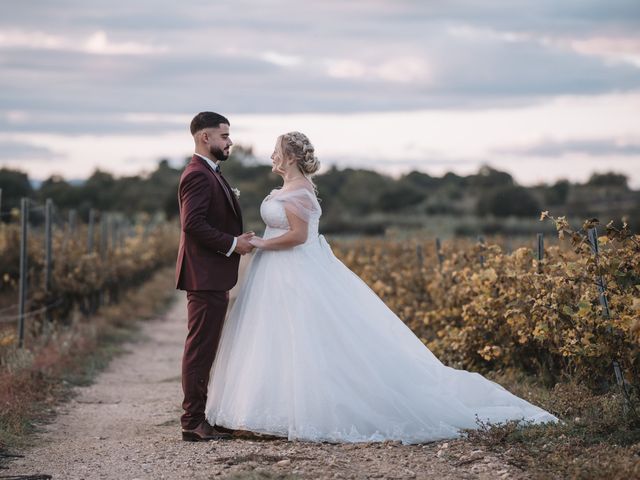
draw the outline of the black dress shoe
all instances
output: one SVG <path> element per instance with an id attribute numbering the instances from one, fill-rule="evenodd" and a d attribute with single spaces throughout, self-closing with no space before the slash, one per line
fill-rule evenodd
<path id="1" fill-rule="evenodd" d="M 215 428 L 208 424 L 208 422 L 204 421 L 194 429 L 182 429 L 182 437 L 183 441 L 196 442 L 226 439 L 231 438 L 231 435 Z"/>

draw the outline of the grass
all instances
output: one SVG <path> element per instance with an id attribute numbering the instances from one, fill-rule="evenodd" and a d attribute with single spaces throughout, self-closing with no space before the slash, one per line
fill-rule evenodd
<path id="1" fill-rule="evenodd" d="M 139 320 L 153 318 L 165 310 L 175 293 L 171 268 L 158 272 L 143 286 L 124 295 L 118 304 L 105 306 L 91 319 L 75 319 L 69 327 L 56 327 L 46 340 L 30 341 L 30 348 L 18 349 L 14 346 L 5 347 L 0 353 L 0 453 L 23 447 L 29 443 L 29 434 L 35 432 L 37 424 L 46 421 L 51 417 L 55 405 L 69 398 L 74 386 L 90 384 L 98 373 L 106 367 L 111 359 L 123 351 L 122 342 L 138 338 Z"/>
<path id="2" fill-rule="evenodd" d="M 583 386 L 573 383 L 558 384 L 551 390 L 538 385 L 534 381 L 513 375 L 495 375 L 494 379 L 516 394 L 552 412 L 562 419 L 563 423 L 542 425 L 523 425 L 516 422 L 510 422 L 492 425 L 478 421 L 479 429 L 467 431 L 467 437 L 470 442 L 485 446 L 502 457 L 509 463 L 527 472 L 531 478 L 548 479 L 605 479 L 610 480 L 640 478 L 640 420 L 631 412 L 624 414 L 622 396 L 617 393 L 595 394 Z"/>

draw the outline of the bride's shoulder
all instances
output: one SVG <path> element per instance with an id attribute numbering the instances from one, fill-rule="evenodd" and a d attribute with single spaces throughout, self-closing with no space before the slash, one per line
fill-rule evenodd
<path id="1" fill-rule="evenodd" d="M 278 196 L 282 189 L 282 187 L 278 187 L 271 190 L 268 195 L 264 198 L 264 201 L 266 201 Z"/>
<path id="2" fill-rule="evenodd" d="M 280 192 L 276 197 L 283 200 L 291 199 L 290 200 L 298 199 L 300 200 L 317 199 L 316 194 L 313 188 L 308 188 L 304 186 L 295 187 L 286 189 L 281 189 Z"/>
<path id="3" fill-rule="evenodd" d="M 312 184 L 308 181 L 302 181 L 274 189 L 270 192 L 269 197 L 275 197 L 283 199 L 285 198 L 304 197 L 311 197 L 316 198 L 315 190 Z"/>

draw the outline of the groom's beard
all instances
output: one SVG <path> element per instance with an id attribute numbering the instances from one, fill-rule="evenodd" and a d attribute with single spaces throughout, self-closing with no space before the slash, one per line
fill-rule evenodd
<path id="1" fill-rule="evenodd" d="M 223 150 L 218 147 L 212 146 L 209 150 L 211 155 L 217 160 L 220 161 L 224 161 L 228 159 L 229 155 L 229 153 L 225 153 Z"/>

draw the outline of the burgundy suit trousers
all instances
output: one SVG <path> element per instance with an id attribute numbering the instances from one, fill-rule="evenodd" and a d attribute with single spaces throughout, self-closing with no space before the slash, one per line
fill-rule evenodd
<path id="1" fill-rule="evenodd" d="M 194 429 L 205 420 L 205 410 L 210 372 L 217 350 L 229 301 L 228 291 L 187 291 L 188 329 L 182 363 L 182 386 L 184 395 L 183 406 L 184 413 L 181 418 L 182 429 Z"/>

